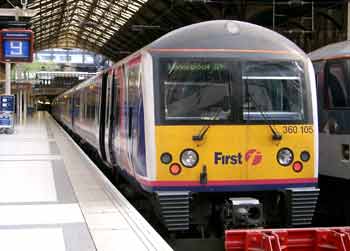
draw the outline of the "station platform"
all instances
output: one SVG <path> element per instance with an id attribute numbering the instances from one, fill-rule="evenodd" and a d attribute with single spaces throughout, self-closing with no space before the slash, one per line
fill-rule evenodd
<path id="1" fill-rule="evenodd" d="M 0 249 L 8 251 L 30 250 L 41 251 L 88 251 L 92 250 L 103 251 L 116 250 L 120 251 L 151 250 L 173 250 L 110 182 L 49 114 L 45 112 L 39 112 L 26 119 L 24 125 L 15 125 L 15 133 L 11 135 L 0 134 Z"/>

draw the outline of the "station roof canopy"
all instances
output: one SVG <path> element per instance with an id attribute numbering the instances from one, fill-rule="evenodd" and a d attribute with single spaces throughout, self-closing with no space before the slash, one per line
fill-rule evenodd
<path id="1" fill-rule="evenodd" d="M 272 28 L 272 20 L 273 0 L 243 0 L 239 1 L 223 0 L 1 0 L 0 8 L 10 8 L 16 6 L 21 7 L 23 3 L 27 3 L 27 8 L 36 11 L 36 15 L 30 19 L 30 25 L 35 34 L 35 51 L 51 48 L 78 48 L 90 50 L 104 55 L 112 59 L 117 60 L 139 49 L 169 31 L 190 24 L 206 20 L 221 19 L 227 19 L 244 20 Z M 302 16 L 309 17 L 311 12 L 304 3 L 312 1 L 292 0 L 294 1 L 275 0 L 279 2 L 303 3 L 304 8 L 295 8 L 296 11 L 291 10 L 289 5 L 284 8 L 285 16 L 292 16 L 281 21 L 281 25 L 289 30 L 291 24 L 307 31 L 307 24 L 295 22 L 295 18 L 307 19 Z M 338 4 L 340 10 L 345 8 L 345 0 L 334 0 L 325 2 L 332 2 L 332 5 Z M 328 7 L 314 0 L 316 9 L 320 6 Z M 321 16 L 316 10 L 315 15 Z M 345 29 L 340 27 L 340 33 Z"/>
<path id="2" fill-rule="evenodd" d="M 31 9 L 37 9 L 38 13 L 31 20 L 32 24 L 32 28 L 35 33 L 36 43 L 36 50 L 51 48 L 81 48 L 99 52 L 111 56 L 112 51 L 124 50 L 116 45 L 111 41 L 113 37 L 148 0 L 118 0 L 114 1 L 108 0 L 33 0 L 27 7 Z M 113 47 L 107 46 L 108 41 Z"/>
<path id="3" fill-rule="evenodd" d="M 30 19 L 31 27 L 35 34 L 35 50 L 39 50 L 51 48 L 80 48 L 98 52 L 113 58 L 119 57 L 113 54 L 125 53 L 128 44 L 128 40 L 125 36 L 121 37 L 117 35 L 121 29 L 148 0 L 28 0 L 26 8 L 37 11 L 35 16 Z M 0 3 L 0 8 L 20 6 L 25 0 L 5 0 L 3 4 Z"/>

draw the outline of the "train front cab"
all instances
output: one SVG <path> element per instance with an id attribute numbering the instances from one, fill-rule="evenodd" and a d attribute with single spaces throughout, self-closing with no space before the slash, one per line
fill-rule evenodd
<path id="1" fill-rule="evenodd" d="M 251 60 L 251 55 L 213 54 L 205 51 L 189 54 L 153 50 L 154 105 L 155 111 L 156 178 L 154 182 L 143 182 L 157 193 L 163 219 L 169 230 L 187 230 L 191 224 L 206 226 L 220 224 L 226 228 L 288 225 L 293 226 L 307 225 L 311 223 L 318 194 L 316 186 L 318 158 L 317 151 L 317 117 L 315 113 L 316 99 L 315 86 L 311 62 L 305 59 L 284 57 L 263 53 L 258 60 Z M 234 211 L 242 205 L 247 205 L 245 215 L 235 215 Z M 304 214 L 297 207 L 305 203 Z M 301 201 L 295 202 L 294 197 L 299 197 Z"/>
<path id="2" fill-rule="evenodd" d="M 349 93 L 350 88 L 349 84 L 350 76 L 350 59 L 345 55 L 332 56 L 331 48 L 328 57 L 318 58 L 313 62 L 316 74 L 318 97 L 319 125 L 320 153 L 320 179 L 319 177 L 321 191 L 320 200 L 320 210 L 318 210 L 317 224 L 325 225 L 336 225 L 341 226 L 350 224 L 350 218 L 349 214 L 350 206 L 350 200 L 344 195 L 344 191 L 348 191 L 350 186 L 349 180 L 350 178 L 350 126 L 350 97 Z M 339 53 L 335 49 L 334 53 Z"/>

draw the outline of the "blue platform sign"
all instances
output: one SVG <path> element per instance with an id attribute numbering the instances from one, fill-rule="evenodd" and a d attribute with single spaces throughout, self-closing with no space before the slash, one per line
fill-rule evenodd
<path id="1" fill-rule="evenodd" d="M 0 96 L 0 112 L 14 112 L 15 104 L 15 99 L 13 95 L 2 95 L 4 96 Z"/>
<path id="2" fill-rule="evenodd" d="M 0 134 L 3 133 L 11 134 L 14 133 L 14 119 L 15 103 L 15 99 L 14 95 L 4 95 L 0 96 Z"/>
<path id="3" fill-rule="evenodd" d="M 33 53 L 33 32 L 29 30 L 1 30 L 1 37 L 2 51 L 1 60 L 8 62 L 31 62 Z"/>

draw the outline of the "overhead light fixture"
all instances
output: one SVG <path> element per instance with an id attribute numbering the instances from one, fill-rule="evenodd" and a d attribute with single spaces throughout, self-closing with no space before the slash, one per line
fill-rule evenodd
<path id="1" fill-rule="evenodd" d="M 197 2 L 202 3 L 209 3 L 213 1 L 211 0 L 184 0 L 184 2 L 194 2 L 199 3 Z"/>
<path id="2" fill-rule="evenodd" d="M 130 54 L 133 52 L 127 51 L 116 51 L 115 54 Z"/>
<path id="3" fill-rule="evenodd" d="M 162 28 L 158 25 L 133 25 L 131 26 L 133 31 L 142 31 L 146 29 L 158 29 Z"/>
<path id="4" fill-rule="evenodd" d="M 86 28 L 92 27 L 90 28 L 94 28 L 98 25 L 94 22 L 90 21 L 84 21 L 79 24 L 83 27 L 88 27 Z"/>

